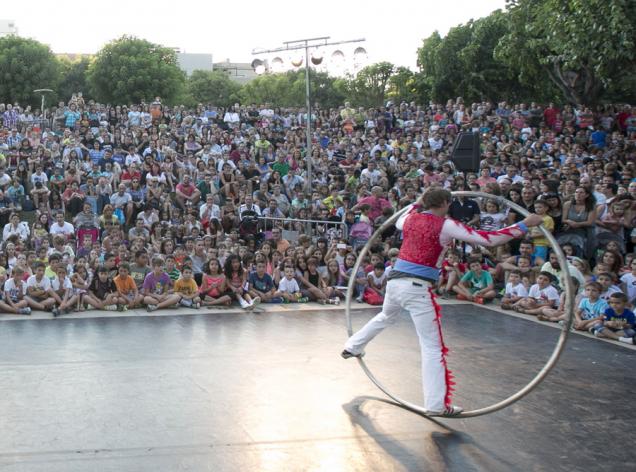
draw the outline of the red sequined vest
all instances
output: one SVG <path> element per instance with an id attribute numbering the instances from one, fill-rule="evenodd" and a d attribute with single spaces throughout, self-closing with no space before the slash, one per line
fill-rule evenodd
<path id="1" fill-rule="evenodd" d="M 440 235 L 445 221 L 444 217 L 437 216 L 430 213 L 413 213 L 406 218 L 403 227 L 403 242 L 398 257 L 403 260 L 413 263 L 430 267 L 437 267 L 439 258 L 444 249 L 440 242 Z"/>

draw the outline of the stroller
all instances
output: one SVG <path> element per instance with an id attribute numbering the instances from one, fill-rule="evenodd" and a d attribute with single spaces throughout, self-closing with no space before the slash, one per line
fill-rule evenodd
<path id="1" fill-rule="evenodd" d="M 242 213 L 242 219 L 239 224 L 239 234 L 242 239 L 245 239 L 246 236 L 250 235 L 254 236 L 258 238 L 259 228 L 259 219 L 258 214 L 254 211 L 249 210 Z"/>

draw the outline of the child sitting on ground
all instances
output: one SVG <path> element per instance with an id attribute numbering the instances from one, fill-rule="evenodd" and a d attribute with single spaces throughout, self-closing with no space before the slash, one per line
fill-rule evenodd
<path id="1" fill-rule="evenodd" d="M 628 299 L 628 304 L 633 307 L 636 302 L 636 259 L 630 261 L 630 271 L 623 274 L 620 279 L 623 292 L 627 295 Z"/>
<path id="2" fill-rule="evenodd" d="M 501 308 L 505 310 L 511 309 L 513 304 L 514 304 L 523 298 L 528 296 L 528 292 L 521 280 L 521 272 L 518 270 L 512 270 L 509 274 L 507 283 L 505 288 L 505 292 L 501 302 Z"/>
<path id="3" fill-rule="evenodd" d="M 387 277 L 384 264 L 383 262 L 377 262 L 372 271 L 367 274 L 368 285 L 365 289 L 363 297 L 363 301 L 371 305 L 380 305 L 384 302 L 384 297 L 387 281 Z"/>
<path id="4" fill-rule="evenodd" d="M 537 281 L 530 289 L 527 297 L 523 298 L 512 305 L 513 310 L 522 313 L 534 315 L 541 314 L 545 307 L 554 308 L 559 299 L 559 294 L 556 288 L 551 285 L 552 279 L 552 275 L 547 272 L 540 272 L 536 279 Z"/>
<path id="5" fill-rule="evenodd" d="M 174 293 L 182 298 L 179 302 L 181 306 L 198 309 L 201 305 L 201 299 L 198 294 L 199 289 L 195 280 L 194 281 L 193 269 L 189 266 L 184 266 L 183 268 L 181 277 L 174 283 Z"/>
<path id="6" fill-rule="evenodd" d="M 144 302 L 146 304 L 148 313 L 158 309 L 171 307 L 179 303 L 181 299 L 181 295 L 170 292 L 172 283 L 168 274 L 163 269 L 163 259 L 159 257 L 155 257 L 152 261 L 152 271 L 145 276 L 142 288 L 143 288 Z"/>
<path id="7" fill-rule="evenodd" d="M 276 291 L 272 277 L 266 272 L 267 262 L 264 256 L 261 256 L 256 259 L 256 270 L 250 273 L 248 279 L 248 292 L 252 298 L 259 297 L 263 303 L 283 303 L 283 297 L 275 297 L 274 294 Z"/>
<path id="8" fill-rule="evenodd" d="M 12 272 L 12 276 L 4 284 L 4 300 L 0 301 L 0 308 L 3 312 L 10 313 L 27 315 L 31 315 L 31 310 L 28 306 L 27 300 L 25 300 L 26 288 L 25 282 L 23 281 L 24 271 L 20 266 L 15 266 Z"/>
<path id="9" fill-rule="evenodd" d="M 494 289 L 494 282 L 490 273 L 482 268 L 482 264 L 479 258 L 469 258 L 469 271 L 463 276 L 458 284 L 453 287 L 453 291 L 457 293 L 457 300 L 466 300 L 481 304 L 496 297 L 496 293 Z"/>
<path id="10" fill-rule="evenodd" d="M 121 304 L 121 309 L 126 310 L 132 308 L 140 307 L 142 305 L 144 297 L 139 292 L 136 284 L 134 280 L 130 275 L 130 267 L 128 263 L 121 263 L 118 268 L 118 275 L 113 280 L 117 289 L 117 297 Z"/>
<path id="11" fill-rule="evenodd" d="M 609 306 L 605 311 L 603 317 L 594 325 L 589 329 L 595 336 L 617 340 L 624 343 L 631 344 L 636 344 L 636 318 L 633 312 L 626 308 L 627 302 L 627 295 L 617 292 L 610 296 Z"/>
<path id="12" fill-rule="evenodd" d="M 585 286 L 585 292 L 584 297 L 580 302 L 575 312 L 574 329 L 582 331 L 586 331 L 603 319 L 602 318 L 608 306 L 607 302 L 600 297 L 601 287 L 599 283 L 595 282 L 588 282 Z"/>
<path id="13" fill-rule="evenodd" d="M 279 283 L 278 289 L 274 294 L 275 297 L 282 297 L 285 303 L 292 303 L 296 302 L 301 303 L 305 303 L 309 299 L 302 297 L 299 285 L 294 277 L 295 273 L 295 268 L 287 266 L 284 269 L 284 276 Z"/>
<path id="14" fill-rule="evenodd" d="M 103 265 L 98 267 L 96 275 L 91 282 L 88 291 L 83 298 L 87 304 L 99 310 L 106 310 L 113 311 L 122 306 L 124 300 L 119 298 L 117 292 L 117 287 L 109 275 L 109 271 L 107 267 Z"/>
<path id="15" fill-rule="evenodd" d="M 614 281 L 615 277 L 613 273 L 609 272 L 600 272 L 597 277 L 597 282 L 601 285 L 602 289 L 601 288 L 600 298 L 608 302 L 610 298 L 613 293 L 622 293 L 619 287 L 615 286 Z"/>
<path id="16" fill-rule="evenodd" d="M 221 266 L 219 260 L 213 257 L 207 264 L 200 289 L 200 295 L 203 305 L 207 306 L 220 305 L 230 306 L 231 302 L 231 297 L 226 293 L 226 283 L 225 276 L 221 271 Z"/>
<path id="17" fill-rule="evenodd" d="M 444 299 L 448 299 L 448 293 L 453 291 L 453 287 L 458 283 L 463 276 L 466 270 L 466 264 L 460 261 L 460 255 L 456 250 L 452 250 L 447 253 L 447 255 L 442 265 L 441 272 L 441 276 L 438 282 L 438 292 Z"/>
<path id="18" fill-rule="evenodd" d="M 559 322 L 564 321 L 567 317 L 566 310 L 566 293 L 564 290 L 560 296 L 559 304 L 557 308 L 549 307 L 545 306 L 537 316 L 538 319 L 542 321 Z M 575 294 L 574 307 L 578 306 L 583 296 L 579 293 L 580 283 L 577 278 L 572 278 L 573 290 Z"/>

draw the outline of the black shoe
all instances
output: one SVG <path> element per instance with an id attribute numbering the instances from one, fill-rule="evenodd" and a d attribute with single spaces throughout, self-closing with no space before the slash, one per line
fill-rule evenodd
<path id="1" fill-rule="evenodd" d="M 342 358 L 347 359 L 354 357 L 360 358 L 364 356 L 365 354 L 364 352 L 360 354 L 354 354 L 349 351 L 345 349 L 345 350 L 342 351 L 341 356 Z"/>
<path id="2" fill-rule="evenodd" d="M 52 310 L 53 317 L 57 317 L 61 315 L 59 308 L 55 307 Z"/>

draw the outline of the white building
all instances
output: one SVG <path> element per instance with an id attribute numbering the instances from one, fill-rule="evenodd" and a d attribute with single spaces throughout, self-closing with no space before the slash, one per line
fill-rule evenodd
<path id="1" fill-rule="evenodd" d="M 226 73 L 230 79 L 240 84 L 244 84 L 257 77 L 257 75 L 252 68 L 250 63 L 244 63 L 232 62 L 228 59 L 223 62 L 218 62 L 214 64 L 214 69 L 222 71 Z"/>
<path id="2" fill-rule="evenodd" d="M 198 70 L 213 71 L 213 58 L 212 54 L 184 53 L 177 51 L 177 59 L 179 66 L 187 75 L 191 75 L 194 70 Z"/>
<path id="3" fill-rule="evenodd" d="M 17 35 L 18 31 L 14 20 L 6 20 L 0 19 L 0 37 L 10 35 Z"/>

